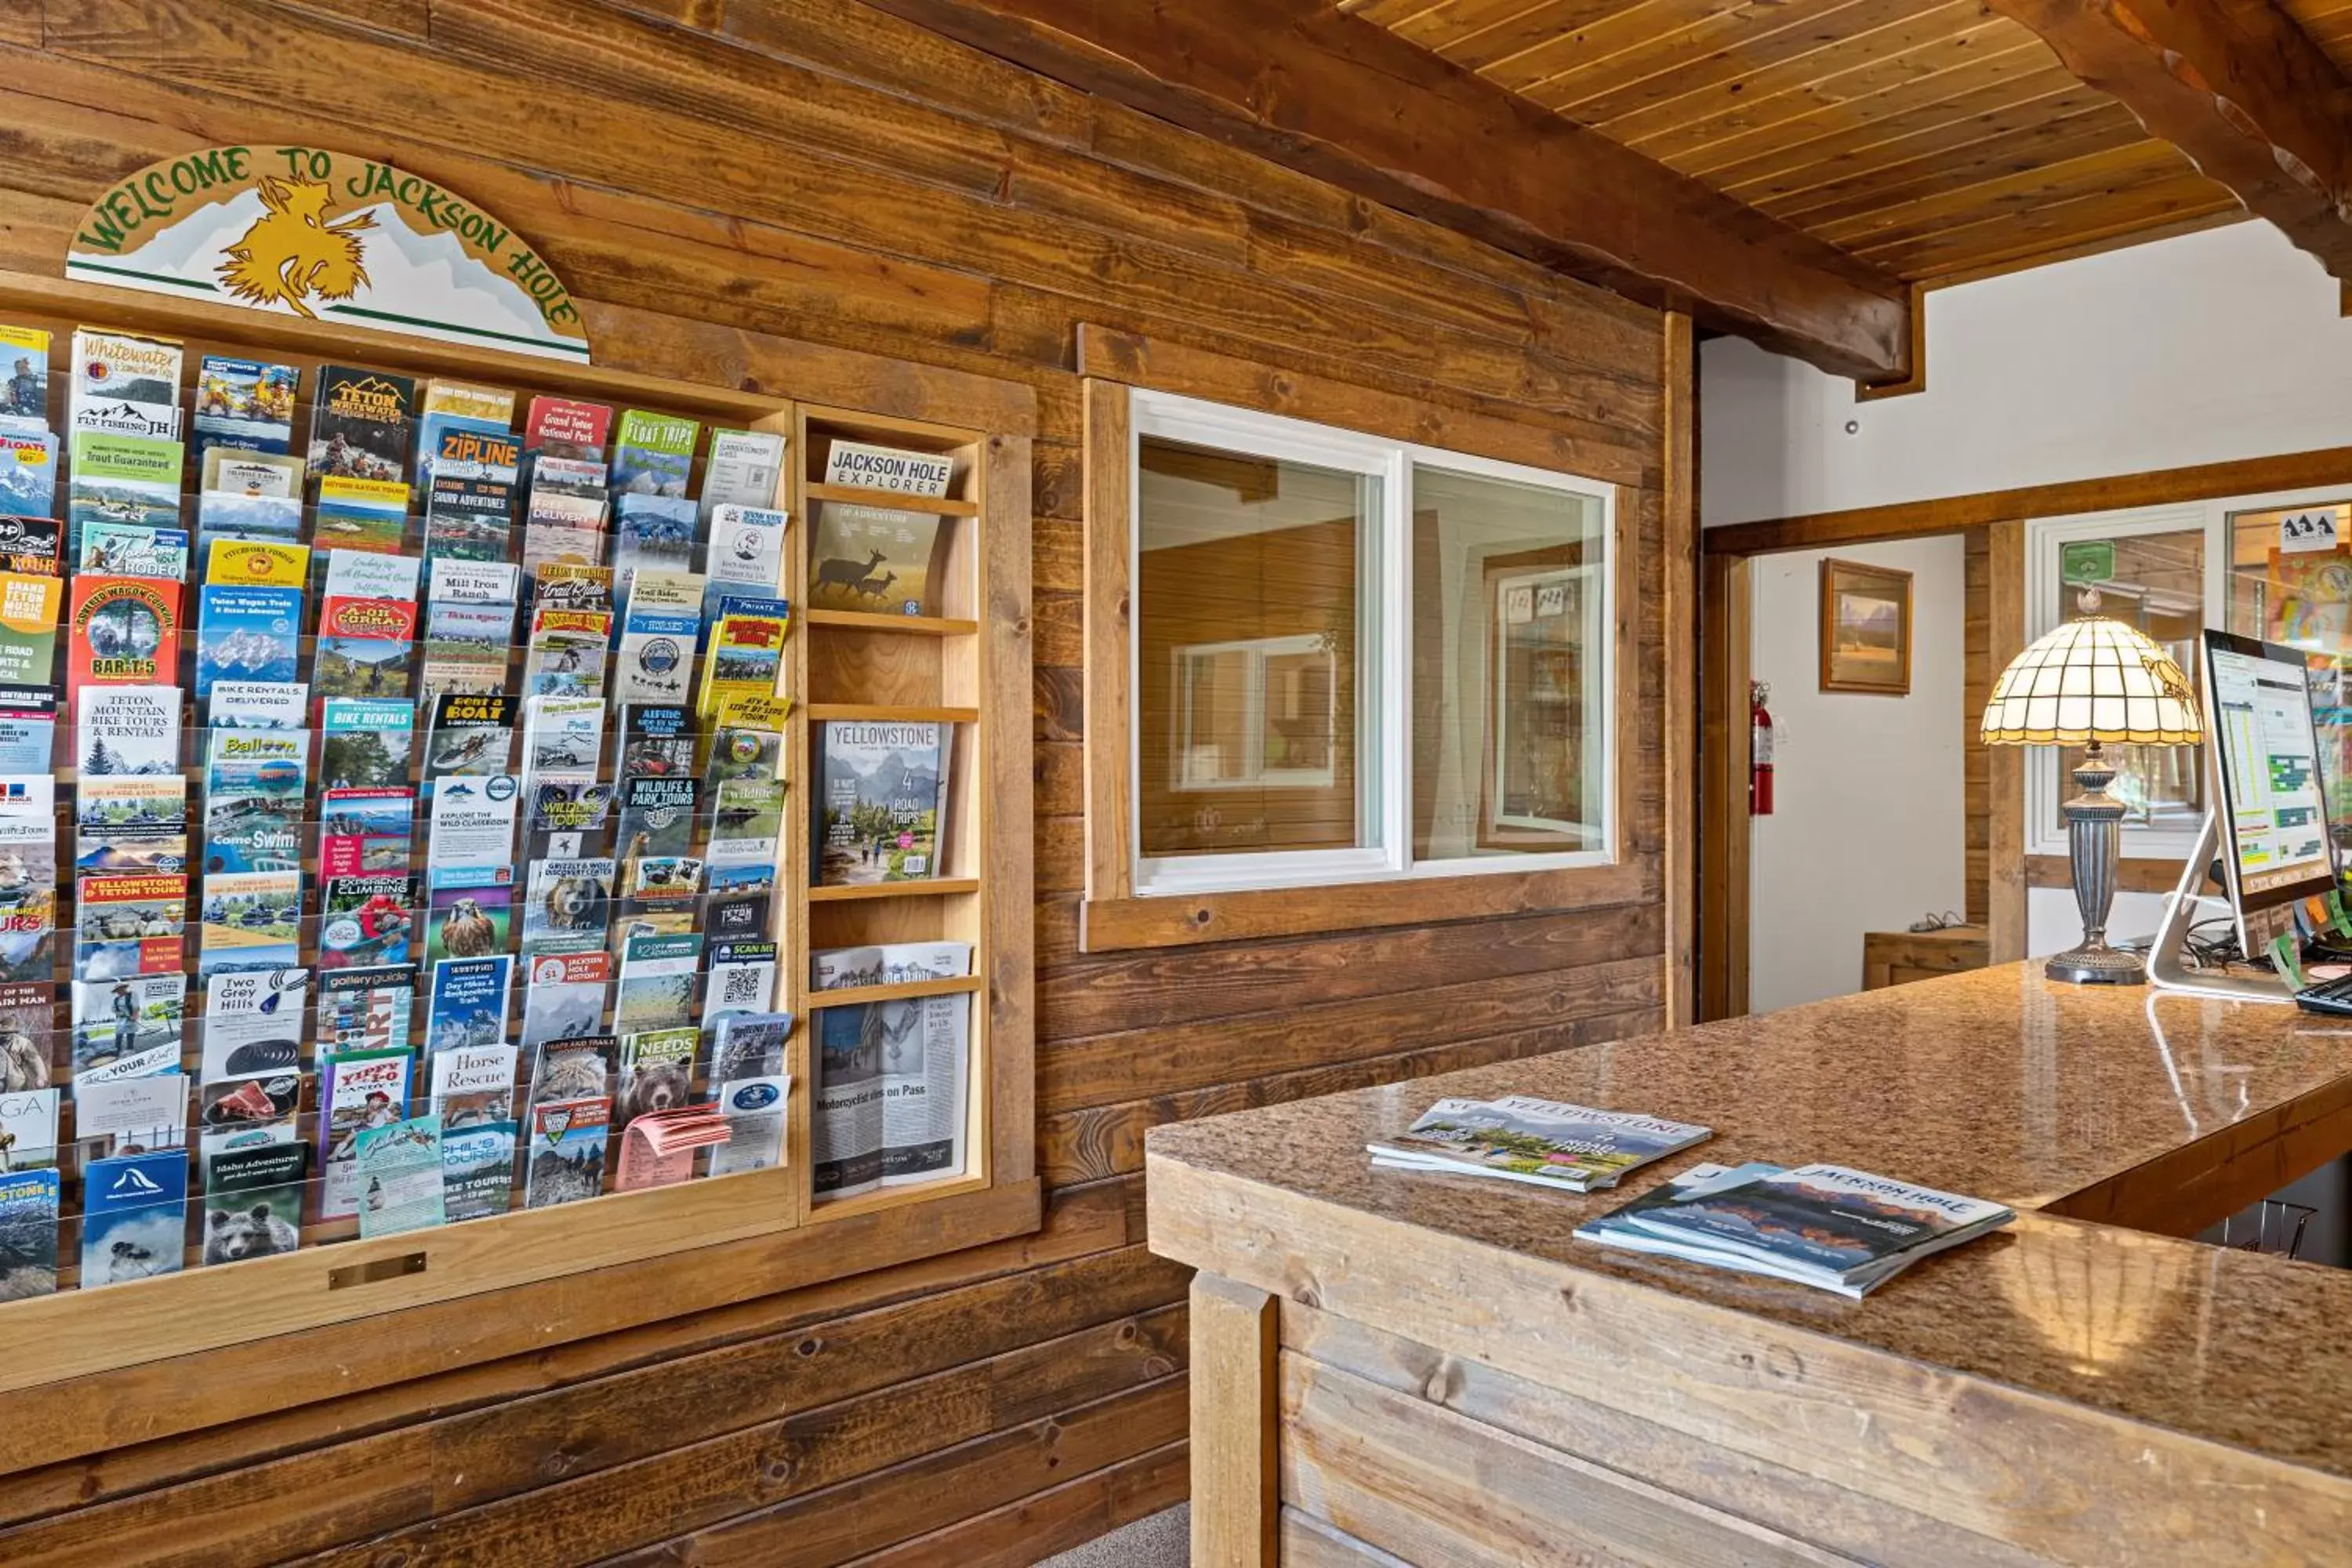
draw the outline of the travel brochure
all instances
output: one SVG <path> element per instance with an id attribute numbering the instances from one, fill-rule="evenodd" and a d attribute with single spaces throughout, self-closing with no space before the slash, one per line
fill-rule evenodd
<path id="1" fill-rule="evenodd" d="M 1598 1245 L 1790 1282 L 1858 1299 L 1929 1255 L 1973 1240 L 2015 1217 L 2007 1206 L 1836 1165 L 1782 1166 L 1752 1161 L 1732 1168 L 1706 1162 L 1673 1173 L 1624 1205 L 1575 1226 L 1574 1237 Z M 1494 1180 L 1577 1194 L 1611 1188 L 1643 1168 L 1703 1142 L 1713 1135 L 1706 1126 L 1513 1094 L 1493 1099 L 1440 1098 L 1402 1132 L 1367 1143 L 1373 1167 L 1417 1175 Z M 860 980 L 872 970 L 862 959 L 849 975 Z M 818 986 L 827 988 L 825 957 L 820 953 Z M 817 1139 L 816 1158 L 826 1159 L 828 1140 Z M 831 1032 L 837 1009 L 819 1015 Z"/>
<path id="2" fill-rule="evenodd" d="M 793 1016 L 777 1010 L 784 833 L 806 830 L 827 882 L 938 877 L 955 725 L 820 724 L 803 819 L 786 753 L 787 437 L 350 363 L 304 367 L 89 327 L 71 338 L 0 322 L 0 1015 L 41 1036 L 54 1000 L 71 1004 L 55 1056 L 0 1079 L 0 1300 L 256 1259 L 349 1235 L 381 1236 L 781 1164 L 786 1157 Z M 971 994 L 838 1008 L 818 1072 L 822 1194 L 961 1171 Z M 921 510 L 953 488 L 958 464 L 940 454 L 821 437 L 825 484 L 874 494 L 871 505 L 830 500 L 811 568 L 827 606 L 934 615 L 949 521 Z M 970 973 L 970 944 L 911 942 L 823 954 L 815 971 L 877 986 Z M 49 426 L 51 372 L 64 384 L 62 428 Z"/>

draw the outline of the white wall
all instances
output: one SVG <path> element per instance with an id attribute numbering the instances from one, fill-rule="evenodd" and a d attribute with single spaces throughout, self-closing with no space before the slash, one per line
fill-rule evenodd
<path id="1" fill-rule="evenodd" d="M 2352 444 L 2352 322 L 2339 315 L 2338 285 L 2266 223 L 2248 222 L 1931 292 L 1927 297 L 1925 393 L 1857 405 L 1851 384 L 1730 337 L 1710 340 L 1702 350 L 1704 523 L 1709 526 Z"/>
<path id="2" fill-rule="evenodd" d="M 1962 736 L 1964 584 L 1963 541 L 1951 537 L 1760 557 L 1752 566 L 1754 678 L 1769 682 L 1776 734 L 1776 812 L 1751 821 L 1750 1008 L 1759 1012 L 1857 991 L 1861 984 L 1863 932 L 1903 929 L 1929 912 L 1965 911 Z M 1819 691 L 1819 563 L 1825 554 L 1914 573 L 1912 691 L 1904 698 Z"/>
<path id="3" fill-rule="evenodd" d="M 1852 384 L 1732 338 L 1711 339 L 1701 350 L 1703 523 L 1712 526 L 2352 445 L 2352 322 L 2341 315 L 2337 284 L 2267 224 L 2252 221 L 1930 292 L 1927 298 L 1925 393 L 1856 404 Z M 2080 926 L 2070 890 L 2031 889 L 2028 905 L 2028 952 L 2046 955 L 2079 941 Z M 2109 922 L 2111 940 L 2148 934 L 2161 911 L 2158 895 L 2118 893 Z M 1812 843 L 1790 846 L 1790 860 L 1829 857 L 1844 840 L 1831 820 Z M 1761 903 L 1754 941 L 1767 941 Z M 1822 961 L 1843 965 L 1843 947 Z"/>

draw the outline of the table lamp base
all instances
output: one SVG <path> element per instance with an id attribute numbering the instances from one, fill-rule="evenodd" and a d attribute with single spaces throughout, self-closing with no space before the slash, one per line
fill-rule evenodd
<path id="1" fill-rule="evenodd" d="M 2100 944 L 2084 944 L 2051 957 L 2045 963 L 2045 973 L 2051 980 L 2077 984 L 2140 984 L 2147 979 L 2144 963 L 2138 955 Z"/>

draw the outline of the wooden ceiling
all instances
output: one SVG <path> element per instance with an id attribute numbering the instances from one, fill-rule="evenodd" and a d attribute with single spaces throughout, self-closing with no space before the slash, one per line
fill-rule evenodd
<path id="1" fill-rule="evenodd" d="M 2203 176 L 2172 144 L 2151 137 L 2125 106 L 2081 83 L 2035 34 L 1979 0 L 1333 0 L 1337 5 L 1528 100 L 1907 280 L 1927 281 L 2014 267 L 2112 243 L 2230 219 L 2244 210 L 2231 191 Z M 2352 0 L 2283 0 L 2340 65 L 2352 69 Z"/>
<path id="2" fill-rule="evenodd" d="M 2287 12 L 2341 69 L 2352 75 L 2352 0 L 2280 0 L 2281 8 Z"/>

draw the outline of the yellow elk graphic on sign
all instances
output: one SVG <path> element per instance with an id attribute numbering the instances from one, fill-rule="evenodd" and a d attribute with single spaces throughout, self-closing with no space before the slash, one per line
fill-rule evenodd
<path id="1" fill-rule="evenodd" d="M 304 301 L 314 294 L 326 300 L 348 300 L 369 282 L 358 232 L 375 226 L 373 217 L 366 213 L 334 223 L 326 222 L 332 192 L 324 182 L 267 176 L 257 186 L 268 213 L 249 227 L 217 269 L 230 294 L 255 305 L 281 304 L 304 316 L 316 318 Z"/>

